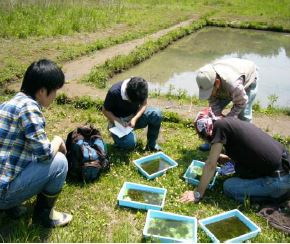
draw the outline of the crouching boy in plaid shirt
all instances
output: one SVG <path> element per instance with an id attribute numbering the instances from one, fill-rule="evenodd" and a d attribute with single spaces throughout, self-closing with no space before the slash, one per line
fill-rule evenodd
<path id="1" fill-rule="evenodd" d="M 0 104 L 0 209 L 4 210 L 11 218 L 18 218 L 25 212 L 25 208 L 20 204 L 35 195 L 37 195 L 36 203 L 33 215 L 33 221 L 48 227 L 63 226 L 71 221 L 72 216 L 68 214 L 55 211 L 54 206 L 58 195 L 63 187 L 67 172 L 67 161 L 65 156 L 66 150 L 65 143 L 61 137 L 55 136 L 52 141 L 49 141 L 45 132 L 45 119 L 41 110 L 51 104 L 55 98 L 57 90 L 63 86 L 64 82 L 64 75 L 61 69 L 56 64 L 49 60 L 44 59 L 33 63 L 29 66 L 24 76 L 20 92 L 15 95 L 11 100 Z"/>

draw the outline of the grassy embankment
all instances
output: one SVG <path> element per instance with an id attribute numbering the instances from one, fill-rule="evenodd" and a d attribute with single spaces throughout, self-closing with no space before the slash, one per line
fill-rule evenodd
<path id="1" fill-rule="evenodd" d="M 166 175 L 149 182 L 141 177 L 132 165 L 132 160 L 148 154 L 142 150 L 146 142 L 144 132 L 137 132 L 139 139 L 137 148 L 134 152 L 126 153 L 118 151 L 110 146 L 112 142 L 106 129 L 106 122 L 104 118 L 95 106 L 101 103 L 82 98 L 72 102 L 66 101 L 66 105 L 54 105 L 44 112 L 47 119 L 47 131 L 51 138 L 56 133 L 65 138 L 68 132 L 76 126 L 85 122 L 93 123 L 102 131 L 105 139 L 109 144 L 110 159 L 113 164 L 111 170 L 94 183 L 85 185 L 70 181 L 66 184 L 57 204 L 57 208 L 74 214 L 74 221 L 67 227 L 49 231 L 31 224 L 30 214 L 18 221 L 11 221 L 1 212 L 0 232 L 3 242 L 37 242 L 41 241 L 50 242 L 138 242 L 142 241 L 142 231 L 145 222 L 146 212 L 126 209 L 117 207 L 116 197 L 124 181 L 129 181 L 167 188 L 168 192 L 164 211 L 173 212 L 179 214 L 195 216 L 200 219 L 235 208 L 239 208 L 251 219 L 261 227 L 262 233 L 252 241 L 259 242 L 290 242 L 290 237 L 268 226 L 264 220 L 256 216 L 254 207 L 245 202 L 242 206 L 222 194 L 222 183 L 225 178 L 219 178 L 215 188 L 208 192 L 204 200 L 199 205 L 189 204 L 179 204 L 178 199 L 183 190 L 194 189 L 183 181 L 182 176 L 190 162 L 194 158 L 202 160 L 208 155 L 197 150 L 198 146 L 201 142 L 187 122 L 183 120 L 173 113 L 166 113 L 161 132 L 160 143 L 163 147 L 165 152 L 179 163 L 178 167 L 170 171 Z M 269 14 L 268 18 L 261 16 L 269 21 L 275 21 L 277 13 L 269 11 L 272 7 L 267 5 L 268 1 L 255 1 L 250 1 L 255 4 L 255 8 L 251 8 L 249 14 L 245 9 L 246 5 L 238 6 L 242 4 L 249 4 L 249 1 L 207 1 L 200 1 L 208 4 L 204 7 L 210 10 L 214 7 L 221 20 L 226 15 L 230 21 L 229 13 L 247 18 L 251 15 L 258 19 L 256 11 Z M 200 242 L 209 242 L 208 238 L 199 229 L 198 233 Z M 33 199 L 25 203 L 31 214 Z M 270 1 L 280 6 L 281 1 Z M 281 25 L 289 28 L 286 20 Z M 287 14 L 281 10 L 281 19 Z M 1 97 L 1 102 L 9 97 Z M 43 56 L 44 52 L 33 57 Z M 62 97 L 63 101 L 59 98 L 61 104 L 66 97 Z M 234 9 L 241 10 L 235 14 Z"/>
<path id="2" fill-rule="evenodd" d="M 188 1 L 184 1 L 184 4 L 179 4 L 174 1 L 161 1 L 153 5 L 151 1 L 124 1 L 120 0 L 112 1 L 78 1 L 68 0 L 64 1 L 52 0 L 34 2 L 29 0 L 19 1 L 3 0 L 0 4 L 0 85 L 9 80 L 18 78 L 22 76 L 25 69 L 31 62 L 42 57 L 47 57 L 60 63 L 100 49 L 130 40 L 142 37 L 145 35 L 170 26 L 192 17 L 194 6 Z"/>

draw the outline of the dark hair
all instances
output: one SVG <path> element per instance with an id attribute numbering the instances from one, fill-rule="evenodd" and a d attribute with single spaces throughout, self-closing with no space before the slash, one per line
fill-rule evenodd
<path id="1" fill-rule="evenodd" d="M 126 94 L 131 102 L 137 104 L 143 104 L 144 102 L 148 97 L 148 85 L 147 81 L 140 77 L 132 77 L 128 83 L 127 86 L 126 90 Z"/>
<path id="2" fill-rule="evenodd" d="M 64 74 L 60 68 L 53 62 L 49 60 L 45 59 L 40 60 L 32 63 L 28 68 L 25 73 L 20 91 L 30 96 L 35 99 L 36 92 L 42 88 L 47 88 L 47 96 L 53 90 L 58 89 L 62 87 L 64 83 Z"/>

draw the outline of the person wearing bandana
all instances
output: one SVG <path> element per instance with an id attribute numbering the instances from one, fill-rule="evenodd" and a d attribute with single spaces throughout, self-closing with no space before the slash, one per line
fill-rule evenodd
<path id="1" fill-rule="evenodd" d="M 199 202 L 204 196 L 208 185 L 216 171 L 217 163 L 223 148 L 229 160 L 232 160 L 235 164 L 235 175 L 225 181 L 223 186 L 224 194 L 242 203 L 246 197 L 255 202 L 272 201 L 280 201 L 290 196 L 290 157 L 288 152 L 284 146 L 252 123 L 245 122 L 233 117 L 220 118 L 215 116 L 211 109 L 209 108 L 199 112 L 194 122 L 195 127 L 197 132 L 200 137 L 210 143 L 211 147 L 198 187 L 193 191 L 186 191 L 181 197 L 181 202 Z"/>

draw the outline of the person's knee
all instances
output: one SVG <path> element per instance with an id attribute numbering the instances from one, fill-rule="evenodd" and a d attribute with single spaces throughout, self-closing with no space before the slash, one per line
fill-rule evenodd
<path id="1" fill-rule="evenodd" d="M 232 178 L 228 179 L 224 182 L 223 187 L 223 188 L 225 195 L 233 197 L 234 193 L 234 180 L 235 179 Z"/>
<path id="2" fill-rule="evenodd" d="M 151 119 L 149 119 L 151 123 L 157 124 L 161 124 L 162 120 L 162 114 L 161 110 L 157 108 L 153 108 L 150 112 L 150 116 L 149 118 Z"/>
<path id="3" fill-rule="evenodd" d="M 245 197 L 245 192 L 242 191 L 241 188 L 236 187 L 239 186 L 239 181 L 237 178 L 233 177 L 233 178 L 228 179 L 224 182 L 223 187 L 224 194 L 229 197 L 232 198 L 241 203 L 244 201 Z"/>
<path id="4" fill-rule="evenodd" d="M 67 175 L 68 169 L 68 162 L 66 156 L 62 153 L 58 152 L 55 156 L 55 157 L 52 163 L 55 170 L 58 174 L 60 174 Z"/>
<path id="5" fill-rule="evenodd" d="M 137 141 L 136 137 L 134 133 L 131 133 L 129 134 L 124 138 L 116 143 L 118 147 L 119 147 L 126 150 L 132 150 L 136 147 L 137 143 Z"/>

